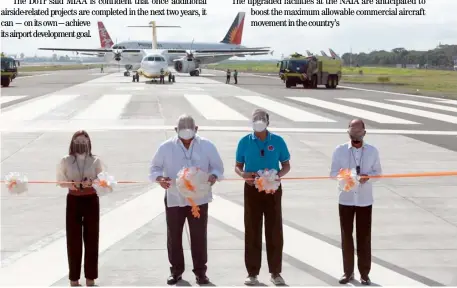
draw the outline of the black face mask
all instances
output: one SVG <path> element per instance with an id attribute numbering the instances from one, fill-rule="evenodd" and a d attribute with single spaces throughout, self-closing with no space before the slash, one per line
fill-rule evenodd
<path id="1" fill-rule="evenodd" d="M 83 154 L 88 152 L 88 145 L 86 144 L 73 144 L 73 146 L 75 153 L 79 154 Z"/>

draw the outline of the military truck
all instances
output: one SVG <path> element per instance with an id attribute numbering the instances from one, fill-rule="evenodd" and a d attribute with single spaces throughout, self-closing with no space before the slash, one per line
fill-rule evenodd
<path id="1" fill-rule="evenodd" d="M 297 53 L 295 53 L 289 57 L 280 61 L 277 65 L 279 68 L 279 77 L 285 84 L 287 88 L 294 87 L 298 84 L 302 85 L 306 88 L 317 88 L 318 85 L 324 85 L 328 88 L 332 89 L 336 88 L 341 79 L 342 71 L 342 60 L 323 56 L 309 56 L 307 57 Z"/>
<path id="2" fill-rule="evenodd" d="M 15 79 L 17 76 L 17 70 L 16 61 L 15 59 L 11 57 L 6 57 L 2 52 L 1 59 L 1 86 L 4 87 L 8 87 L 14 78 Z"/>

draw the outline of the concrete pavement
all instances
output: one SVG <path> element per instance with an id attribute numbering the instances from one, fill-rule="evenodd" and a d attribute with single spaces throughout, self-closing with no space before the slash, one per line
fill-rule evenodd
<path id="1" fill-rule="evenodd" d="M 187 112 L 195 116 L 198 125 L 208 126 L 199 133 L 214 141 L 224 161 L 227 178 L 235 177 L 233 169 L 237 141 L 249 131 L 247 118 L 255 105 L 233 96 L 258 96 L 260 106 L 264 98 L 334 121 L 322 122 L 299 121 L 272 112 L 270 125 L 292 131 L 279 133 L 285 138 L 292 155 L 290 177 L 327 175 L 334 146 L 348 140 L 344 130 L 350 117 L 303 106 L 291 106 L 291 102 L 261 93 L 242 87 L 217 83 L 214 76 L 202 77 L 177 77 L 177 83 L 160 86 L 152 84 L 137 83 L 118 75 L 109 75 L 58 90 L 42 97 L 3 109 L 0 116 L 1 142 L 1 174 L 16 171 L 26 174 L 30 180 L 54 180 L 56 164 L 67 151 L 72 132 L 80 128 L 88 129 L 93 142 L 93 151 L 105 161 L 109 172 L 119 180 L 137 180 L 145 183 L 119 185 L 115 192 L 100 198 L 102 206 L 100 272 L 99 284 L 105 286 L 164 286 L 169 272 L 166 248 L 166 229 L 163 211 L 163 191 L 147 181 L 149 161 L 160 143 L 174 134 L 172 128 L 178 115 Z M 373 283 L 383 286 L 457 286 L 457 208 L 457 177 L 427 178 L 384 179 L 375 184 L 375 201 L 373 231 L 373 267 L 371 275 Z M 65 191 L 52 184 L 30 184 L 27 195 L 11 195 L 1 186 L 1 237 L 2 267 L 0 284 L 58 286 L 67 285 L 67 268 L 64 231 Z M 300 181 L 284 180 L 283 210 L 285 238 L 283 275 L 289 286 L 334 286 L 342 272 L 336 190 L 332 180 Z M 216 196 L 210 207 L 208 276 L 215 286 L 241 286 L 245 277 L 242 214 L 242 181 L 224 181 L 214 187 Z M 457 170 L 457 152 L 411 138 L 386 132 L 369 133 L 380 126 L 369 123 L 367 141 L 379 148 L 384 174 L 398 173 Z M 183 234 L 187 268 L 181 285 L 196 285 L 192 272 L 188 232 Z M 267 264 L 264 260 L 260 281 L 269 286 Z M 400 128 L 393 126 L 384 126 L 386 130 Z M 326 133 L 330 128 L 338 130 L 334 133 Z M 240 131 L 239 127 L 246 127 L 246 131 Z"/>

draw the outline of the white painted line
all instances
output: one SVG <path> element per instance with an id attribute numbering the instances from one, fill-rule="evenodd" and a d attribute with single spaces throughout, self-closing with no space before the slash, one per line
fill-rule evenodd
<path id="1" fill-rule="evenodd" d="M 300 102 L 308 104 L 313 105 L 326 109 L 349 115 L 376 122 L 386 124 L 418 124 L 418 123 L 411 121 L 382 114 L 360 109 L 352 107 L 330 102 L 312 98 L 298 97 L 287 97 L 288 98 Z"/>
<path id="2" fill-rule="evenodd" d="M 66 238 L 63 237 L 40 250 L 33 252 L 11 264 L 10 266 L 4 267 L 0 270 L 0 286 L 36 286 L 49 287 L 67 275 L 68 271 L 68 266 L 66 250 Z M 100 232 L 99 253 L 101 254 L 113 245 L 143 226 L 158 216 L 164 211 L 163 196 L 163 188 L 157 187 L 112 210 L 100 218 Z"/>
<path id="3" fill-rule="evenodd" d="M 324 122 L 328 123 L 337 121 L 314 114 L 292 107 L 285 104 L 268 99 L 263 97 L 257 96 L 235 96 L 238 98 L 259 107 L 263 108 L 283 117 L 291 120 L 297 122 Z"/>
<path id="4" fill-rule="evenodd" d="M 451 107 L 443 105 L 439 105 L 430 103 L 426 103 L 417 101 L 407 100 L 397 100 L 393 99 L 391 100 L 387 100 L 390 101 L 405 104 L 413 105 L 421 107 L 436 109 L 446 111 L 453 112 L 457 112 L 457 108 L 455 107 Z"/>
<path id="5" fill-rule="evenodd" d="M 403 93 L 384 91 L 378 90 L 366 89 L 355 87 L 338 85 L 338 88 L 341 88 L 355 90 L 370 92 L 386 94 L 402 96 L 405 96 L 419 98 L 431 100 L 440 100 L 440 98 L 434 97 L 416 95 Z M 263 78 L 278 79 L 280 78 L 278 77 L 269 76 L 254 74 L 248 73 L 244 73 L 242 74 L 246 75 Z"/>
<path id="6" fill-rule="evenodd" d="M 0 122 L 0 132 L 5 133 L 11 132 L 15 133 L 22 132 L 73 132 L 81 128 L 80 124 L 67 122 L 63 125 L 51 125 L 47 126 L 37 125 L 31 125 L 15 127 L 15 125 L 7 126 Z M 101 125 L 85 126 L 85 130 L 94 132 L 101 131 L 162 131 L 166 130 L 174 132 L 175 126 L 167 126 L 139 125 L 134 126 L 124 125 L 115 125 Z M 429 135 L 452 136 L 457 136 L 457 131 L 438 131 L 416 130 L 399 130 L 377 129 L 369 129 L 370 134 L 389 135 L 395 135 L 399 134 L 410 135 Z M 317 128 L 282 128 L 269 127 L 269 131 L 283 133 L 300 133 L 347 134 L 347 129 Z M 199 131 L 230 132 L 252 133 L 252 128 L 244 126 L 199 126 Z"/>
<path id="7" fill-rule="evenodd" d="M 284 240 L 284 245 L 283 252 L 294 257 L 300 261 L 337 278 L 341 276 L 342 266 L 342 262 L 341 249 L 304 233 L 287 225 L 283 225 Z M 210 216 L 244 233 L 244 210 L 242 206 L 219 197 L 211 203 L 211 209 Z M 375 263 L 372 263 L 372 268 L 369 276 L 376 281 L 375 282 L 381 286 L 427 286 L 421 283 Z M 355 261 L 357 264 L 357 255 Z"/>
<path id="8" fill-rule="evenodd" d="M 180 87 L 182 88 L 176 87 L 168 87 L 168 90 L 171 91 L 185 91 L 189 92 L 190 90 L 199 91 L 204 91 L 204 89 L 200 87 Z"/>
<path id="9" fill-rule="evenodd" d="M 124 87 L 117 87 L 116 90 L 121 91 L 138 91 L 145 90 L 145 87 L 143 86 L 128 86 Z"/>
<path id="10" fill-rule="evenodd" d="M 7 108 L 7 110 L 2 112 L 0 116 L 0 124 L 4 121 L 23 121 L 32 120 L 56 108 L 61 105 L 66 103 L 78 97 L 80 95 L 49 95 L 51 96 L 36 97 L 34 101 L 27 101 L 27 103 L 19 106 L 15 106 L 11 108 Z"/>
<path id="11" fill-rule="evenodd" d="M 457 105 L 457 100 L 437 100 L 442 103 L 449 104 Z"/>
<path id="12" fill-rule="evenodd" d="M 249 120 L 244 116 L 223 103 L 208 95 L 197 95 L 185 94 L 184 96 L 189 103 L 204 117 L 209 120 L 230 120 L 237 121 L 237 120 L 244 121 Z"/>
<path id="13" fill-rule="evenodd" d="M 19 76 L 14 79 L 14 81 L 20 80 L 26 78 L 35 77 L 48 76 L 53 74 L 48 73 L 47 74 L 43 74 L 31 75 L 23 76 Z M 25 73 L 27 73 L 26 71 Z"/>
<path id="14" fill-rule="evenodd" d="M 0 104 L 6 103 L 19 99 L 26 97 L 28 96 L 3 96 L 1 97 L 0 98 Z"/>
<path id="15" fill-rule="evenodd" d="M 94 103 L 85 110 L 80 113 L 72 118 L 75 119 L 118 119 L 122 113 L 126 105 L 130 102 L 132 95 L 120 94 L 121 95 L 112 94 L 110 95 L 104 95 Z"/>
<path id="16" fill-rule="evenodd" d="M 407 107 L 403 107 L 389 104 L 386 104 L 374 101 L 356 98 L 338 98 L 341 100 L 359 104 L 371 106 L 383 109 L 409 114 L 416 116 L 423 117 L 436 120 L 457 124 L 457 117 L 443 114 L 416 109 Z"/>

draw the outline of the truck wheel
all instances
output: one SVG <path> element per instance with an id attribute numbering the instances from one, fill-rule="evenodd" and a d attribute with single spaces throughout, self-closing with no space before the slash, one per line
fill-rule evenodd
<path id="1" fill-rule="evenodd" d="M 10 83 L 11 82 L 9 77 L 4 77 L 6 78 L 2 78 L 1 81 L 1 86 L 5 87 L 9 87 Z"/>
<path id="2" fill-rule="evenodd" d="M 317 75 L 313 75 L 312 79 L 312 83 L 311 87 L 312 89 L 316 89 L 317 87 L 317 80 L 318 82 L 317 77 Z"/>
<path id="3" fill-rule="evenodd" d="M 327 89 L 329 89 L 333 88 L 333 75 L 329 75 L 327 80 L 327 84 L 325 85 Z"/>
<path id="4" fill-rule="evenodd" d="M 286 85 L 286 88 L 290 88 L 291 86 L 290 81 L 286 80 L 288 81 L 285 81 Z"/>

